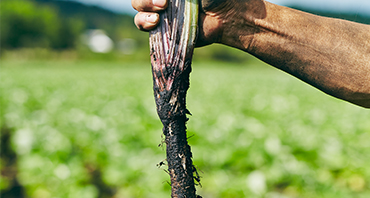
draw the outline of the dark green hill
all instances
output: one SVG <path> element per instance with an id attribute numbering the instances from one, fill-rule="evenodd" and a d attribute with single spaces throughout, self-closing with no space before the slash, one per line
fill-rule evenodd
<path id="1" fill-rule="evenodd" d="M 136 40 L 139 48 L 142 47 L 147 47 L 148 36 L 147 33 L 138 31 L 133 21 L 133 16 L 128 14 L 122 14 L 118 13 L 96 6 L 92 6 L 73 1 L 46 0 L 32 0 L 39 4 L 48 6 L 58 10 L 59 16 L 66 20 L 81 20 L 84 24 L 85 29 L 103 29 L 113 40 L 117 42 L 123 38 L 131 38 Z"/>
<path id="2" fill-rule="evenodd" d="M 137 40 L 139 46 L 147 46 L 147 34 L 141 32 L 137 30 L 133 22 L 133 16 L 126 14 L 120 14 L 95 6 L 90 6 L 80 3 L 72 1 L 44 0 L 1 0 L 0 22 L 3 28 L 0 29 L 1 41 L 3 49 L 36 48 L 67 49 L 71 49 L 75 48 L 82 33 L 88 29 L 103 29 L 113 40 L 117 42 L 124 38 L 131 38 Z"/>
<path id="3" fill-rule="evenodd" d="M 291 8 L 314 14 L 322 16 L 327 17 L 337 18 L 351 21 L 366 24 L 370 24 L 370 16 L 363 15 L 359 14 L 346 13 L 334 12 L 326 11 L 322 11 L 311 9 L 306 8 L 297 6 L 290 6 Z"/>
<path id="4" fill-rule="evenodd" d="M 70 1 L 43 0 L 34 0 L 35 2 L 53 7 L 59 11 L 59 15 L 64 18 L 78 18 L 83 20 L 86 26 L 86 28 L 91 29 L 101 28 L 109 31 L 113 26 L 124 25 L 130 28 L 134 28 L 133 20 L 131 15 L 122 14 L 118 14 L 108 10 L 102 8 L 97 6 L 91 6 L 83 4 L 78 2 Z"/>

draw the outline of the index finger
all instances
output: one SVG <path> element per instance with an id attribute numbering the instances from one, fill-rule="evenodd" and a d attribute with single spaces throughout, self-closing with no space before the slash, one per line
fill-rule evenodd
<path id="1" fill-rule="evenodd" d="M 143 11 L 155 12 L 157 11 L 164 10 L 167 6 L 167 0 L 132 0 L 131 2 L 133 8 L 140 12 Z"/>

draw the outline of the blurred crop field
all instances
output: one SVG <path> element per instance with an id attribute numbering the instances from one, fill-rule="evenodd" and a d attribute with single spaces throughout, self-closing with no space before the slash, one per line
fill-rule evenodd
<path id="1" fill-rule="evenodd" d="M 158 163 L 165 160 L 165 146 L 161 147 L 161 124 L 156 114 L 154 99 L 152 95 L 152 79 L 149 63 L 130 63 L 73 61 L 2 61 L 0 76 L 1 132 L 1 192 L 5 198 L 11 189 L 17 188 L 22 196 L 36 198 L 92 198 L 96 197 L 135 198 L 155 198 L 170 197 L 169 177 L 165 171 L 166 166 L 157 167 Z M 187 100 L 188 107 L 192 114 L 188 123 L 189 142 L 192 148 L 194 162 L 202 178 L 197 190 L 204 198 L 222 198 L 261 197 L 271 198 L 354 197 L 361 198 L 370 197 L 370 111 L 328 96 L 288 75 L 257 62 L 244 66 L 226 63 L 210 63 L 194 62 L 191 77 L 191 85 Z"/>

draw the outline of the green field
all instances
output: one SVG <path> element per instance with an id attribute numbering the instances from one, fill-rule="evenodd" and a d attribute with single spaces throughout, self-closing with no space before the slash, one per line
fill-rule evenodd
<path id="1" fill-rule="evenodd" d="M 164 172 L 165 166 L 159 168 L 155 165 L 166 158 L 164 148 L 158 147 L 161 142 L 161 124 L 156 114 L 149 63 L 59 62 L 16 62 L 2 61 L 0 79 L 2 151 L 1 160 L 2 177 L 0 186 L 3 192 L 10 188 L 15 178 L 25 188 L 28 197 L 41 198 L 83 198 L 104 197 L 127 198 L 155 198 L 170 197 L 169 176 Z M 192 147 L 194 162 L 201 172 L 202 186 L 197 188 L 199 194 L 206 198 L 260 197 L 273 198 L 301 197 L 306 198 L 370 197 L 370 111 L 333 98 L 279 71 L 258 63 L 254 66 L 244 67 L 227 63 L 221 64 L 197 63 L 193 63 L 193 70 L 188 98 L 188 107 L 192 114 L 188 123 L 189 142 Z"/>

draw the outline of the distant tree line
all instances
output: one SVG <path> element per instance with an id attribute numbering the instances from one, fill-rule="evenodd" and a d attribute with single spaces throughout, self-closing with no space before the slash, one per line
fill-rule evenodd
<path id="1" fill-rule="evenodd" d="M 1 47 L 6 49 L 42 47 L 40 48 L 66 49 L 75 47 L 75 42 L 84 28 L 84 23 L 78 19 L 73 20 L 60 18 L 58 14 L 58 10 L 52 7 L 48 6 L 39 5 L 34 2 L 25 0 L 1 0 L 1 7 L 0 18 L 1 28 L 0 37 Z"/>
<path id="2" fill-rule="evenodd" d="M 148 54 L 148 34 L 138 31 L 133 22 L 133 15 L 128 15 L 115 13 L 95 6 L 89 6 L 73 1 L 43 0 L 0 0 L 0 38 L 1 50 L 14 50 L 22 48 L 43 48 L 57 50 L 75 49 L 79 50 L 81 36 L 87 29 L 103 29 L 107 34 L 115 43 L 119 43 L 123 38 L 129 38 L 136 41 L 137 53 L 135 56 L 141 57 Z M 250 60 L 250 56 L 236 50 L 217 45 L 213 45 L 204 48 L 198 49 L 194 59 L 209 59 L 218 61 L 235 62 L 242 62 Z M 297 9 L 320 15 L 344 19 L 363 23 L 370 24 L 370 16 L 323 12 L 296 7 Z"/>
<path id="3" fill-rule="evenodd" d="M 112 39 L 116 41 L 120 39 L 129 37 L 146 43 L 147 39 L 140 38 L 146 36 L 137 31 L 132 21 L 132 16 L 119 14 L 114 13 L 95 6 L 87 6 L 80 3 L 69 1 L 37 0 L 1 0 L 0 13 L 1 34 L 0 39 L 2 49 L 35 48 L 47 48 L 59 50 L 70 49 L 75 49 L 82 33 L 87 29 L 104 29 Z"/>

